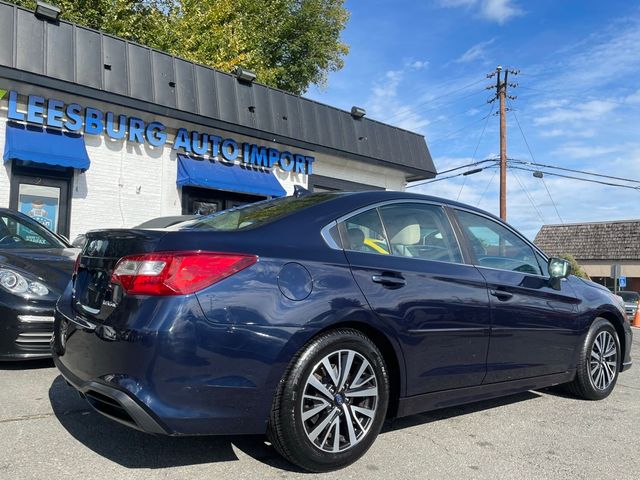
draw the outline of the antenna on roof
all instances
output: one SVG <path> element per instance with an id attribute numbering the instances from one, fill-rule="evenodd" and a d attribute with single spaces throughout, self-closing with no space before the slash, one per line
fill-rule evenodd
<path id="1" fill-rule="evenodd" d="M 305 188 L 300 185 L 295 185 L 294 188 L 293 196 L 297 198 L 297 197 L 301 197 L 312 193 L 311 191 Z"/>

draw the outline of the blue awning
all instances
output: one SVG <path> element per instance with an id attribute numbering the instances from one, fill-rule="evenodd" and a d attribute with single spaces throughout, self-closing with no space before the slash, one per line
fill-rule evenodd
<path id="1" fill-rule="evenodd" d="M 220 161 L 216 161 L 178 154 L 177 186 L 195 186 L 258 195 L 277 197 L 285 196 L 286 192 L 272 172 L 251 169 L 235 164 L 228 164 Z"/>
<path id="2" fill-rule="evenodd" d="M 29 161 L 41 164 L 53 165 L 87 170 L 91 164 L 85 147 L 84 138 L 80 135 L 55 129 L 46 128 L 7 122 L 4 161 L 16 160 Z"/>

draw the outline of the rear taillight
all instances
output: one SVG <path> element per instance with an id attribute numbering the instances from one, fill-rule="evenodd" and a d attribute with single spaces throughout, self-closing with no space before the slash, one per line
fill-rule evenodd
<path id="1" fill-rule="evenodd" d="M 230 276 L 256 263 L 257 257 L 253 255 L 194 251 L 185 252 L 161 252 L 126 256 L 120 259 L 116 265 L 111 277 L 111 282 L 122 286 L 126 293 L 132 295 L 180 295 L 193 293 Z"/>
<path id="2" fill-rule="evenodd" d="M 72 275 L 74 278 L 77 274 L 79 269 L 80 261 L 81 254 L 78 254 L 74 263 L 73 272 L 72 270 Z"/>

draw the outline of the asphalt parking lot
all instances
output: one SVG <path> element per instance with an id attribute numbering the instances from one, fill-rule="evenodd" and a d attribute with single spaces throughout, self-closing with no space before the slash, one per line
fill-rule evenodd
<path id="1" fill-rule="evenodd" d="M 458 478 L 517 479 L 638 479 L 640 472 L 640 366 L 635 367 L 620 376 L 616 390 L 605 402 L 587 402 L 574 399 L 554 390 L 530 392 L 501 399 L 414 416 L 388 423 L 375 444 L 364 458 L 345 470 L 318 476 L 339 479 L 389 478 L 454 479 Z M 113 422 L 92 411 L 62 379 L 50 362 L 0 365 L 0 479 L 100 478 L 121 479 L 179 479 L 224 478 L 255 479 L 315 477 L 301 472 L 281 459 L 261 437 L 223 437 L 177 438 L 155 437 L 136 432 Z M 634 329 L 633 357 L 640 360 L 640 329 Z"/>

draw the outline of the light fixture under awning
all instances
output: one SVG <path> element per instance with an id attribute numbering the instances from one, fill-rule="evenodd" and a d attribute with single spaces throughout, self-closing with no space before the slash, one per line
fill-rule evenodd
<path id="1" fill-rule="evenodd" d="M 7 123 L 4 157 L 4 162 L 15 160 L 29 161 L 34 163 L 74 168 L 86 170 L 90 167 L 90 161 L 86 149 L 83 136 L 76 134 L 59 130 L 15 123 Z"/>
<path id="2" fill-rule="evenodd" d="M 194 186 L 264 196 L 277 197 L 286 196 L 286 191 L 272 172 L 256 170 L 238 165 L 178 154 L 177 186 Z"/>

